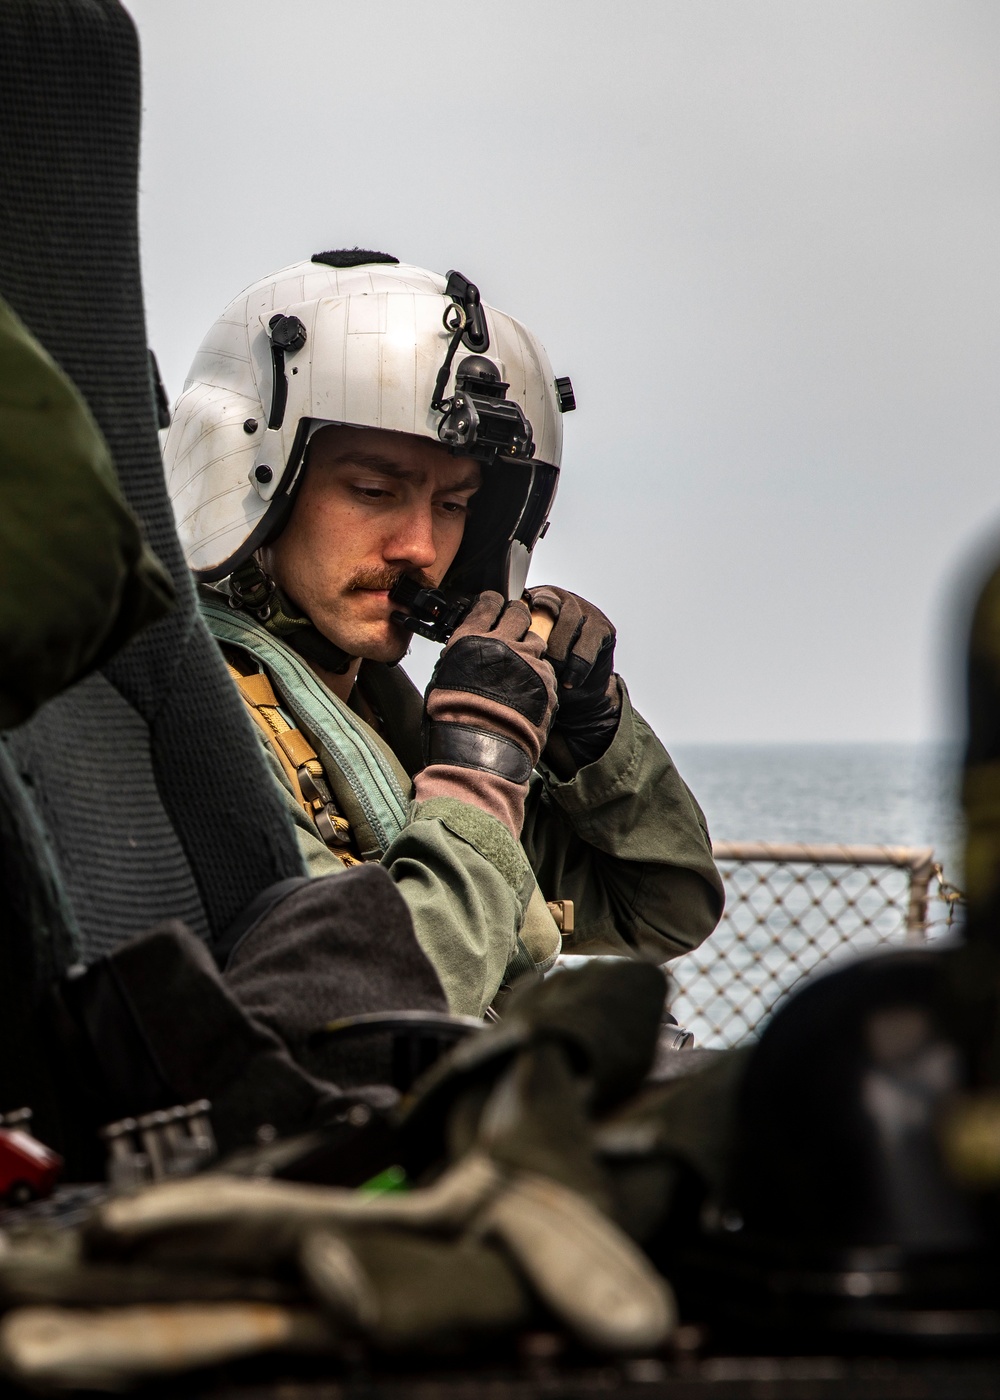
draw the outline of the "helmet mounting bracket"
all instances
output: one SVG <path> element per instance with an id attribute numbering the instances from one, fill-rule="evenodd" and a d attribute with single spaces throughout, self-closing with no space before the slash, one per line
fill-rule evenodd
<path id="1" fill-rule="evenodd" d="M 453 396 L 442 404 L 443 418 L 438 428 L 439 439 L 457 453 L 465 453 L 489 464 L 503 458 L 531 459 L 535 451 L 532 428 L 519 405 L 505 397 L 510 384 L 503 381 L 496 365 L 483 355 L 466 356 L 457 369 Z"/>
<path id="2" fill-rule="evenodd" d="M 483 355 L 490 346 L 490 337 L 478 287 L 462 274 L 454 269 L 449 272 L 444 294 L 452 299 L 452 305 L 446 309 L 443 320 L 445 329 L 453 333 L 445 358 L 437 377 L 431 408 L 435 411 L 447 411 L 449 403 L 445 393 L 453 359 L 460 342 L 475 353 Z"/>
<path id="3" fill-rule="evenodd" d="M 268 337 L 270 345 L 273 378 L 272 399 L 266 428 L 276 430 L 282 426 L 287 401 L 288 385 L 285 369 L 285 356 L 302 348 L 306 344 L 307 335 L 305 326 L 297 316 L 278 313 L 271 317 L 268 324 Z"/>

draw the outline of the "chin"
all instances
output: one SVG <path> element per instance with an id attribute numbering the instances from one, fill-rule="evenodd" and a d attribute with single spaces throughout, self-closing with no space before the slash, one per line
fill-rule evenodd
<path id="1" fill-rule="evenodd" d="M 376 661 L 389 665 L 394 665 L 401 661 L 409 650 L 410 640 L 409 636 L 401 637 L 397 635 L 387 639 L 379 646 L 368 649 L 364 652 L 365 659 Z"/>
<path id="2" fill-rule="evenodd" d="M 357 637 L 350 646 L 338 640 L 337 644 L 355 656 L 359 656 L 365 660 L 391 665 L 398 663 L 406 654 L 409 649 L 410 636 L 397 626 L 387 624 L 363 636 Z"/>

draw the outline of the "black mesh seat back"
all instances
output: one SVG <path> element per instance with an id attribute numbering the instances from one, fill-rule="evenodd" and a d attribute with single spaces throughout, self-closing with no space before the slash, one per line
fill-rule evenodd
<path id="1" fill-rule="evenodd" d="M 159 798 L 150 748 L 150 734 L 141 716 L 102 675 L 97 674 L 49 703 L 12 741 L 13 756 L 31 782 L 31 797 L 55 848 L 56 863 L 72 903 L 85 961 L 110 951 L 144 927 L 177 917 L 206 937 L 208 933 L 207 914 L 182 844 Z"/>
<path id="2" fill-rule="evenodd" d="M 130 643 L 104 670 L 67 692 L 9 738 L 8 750 L 35 800 L 78 922 L 86 961 L 165 916 L 182 917 L 211 942 L 262 888 L 303 871 L 293 831 L 264 762 L 254 733 L 197 610 L 166 495 L 156 433 L 139 270 L 137 204 L 140 81 L 137 39 L 132 21 L 116 0 L 4 0 L 0 9 L 0 293 L 82 391 L 111 448 L 126 497 L 143 522 L 151 544 L 173 575 L 179 599 L 175 612 Z"/>

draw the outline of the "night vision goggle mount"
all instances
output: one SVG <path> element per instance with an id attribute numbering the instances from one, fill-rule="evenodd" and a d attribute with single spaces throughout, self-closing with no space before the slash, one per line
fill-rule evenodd
<path id="1" fill-rule="evenodd" d="M 444 414 L 437 431 L 440 440 L 455 452 L 467 454 L 486 463 L 493 463 L 499 458 L 531 459 L 535 451 L 532 428 L 519 405 L 506 399 L 508 384 L 503 382 L 498 367 L 484 355 L 491 342 L 478 288 L 457 271 L 450 271 L 445 293 L 453 299 L 444 314 L 444 327 L 453 334 L 445 358 L 437 377 L 431 409 Z M 462 360 L 457 368 L 453 396 L 444 396 L 454 357 L 460 342 L 475 353 Z"/>

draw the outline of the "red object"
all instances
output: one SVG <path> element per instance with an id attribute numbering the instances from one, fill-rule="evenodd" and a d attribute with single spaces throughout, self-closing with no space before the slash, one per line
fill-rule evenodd
<path id="1" fill-rule="evenodd" d="M 19 1203 L 51 1195 L 63 1165 L 63 1159 L 37 1139 L 20 1129 L 0 1127 L 0 1197 Z"/>

